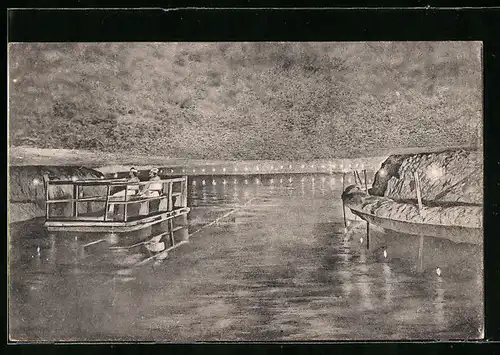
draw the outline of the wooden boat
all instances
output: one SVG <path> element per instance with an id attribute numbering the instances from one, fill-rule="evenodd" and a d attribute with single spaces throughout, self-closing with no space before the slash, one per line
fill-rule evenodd
<path id="1" fill-rule="evenodd" d="M 186 242 L 187 226 L 187 216 L 190 211 L 187 201 L 188 181 L 187 176 L 159 180 L 154 182 L 156 186 L 161 187 L 153 196 L 127 196 L 130 187 L 139 185 L 139 188 L 152 182 L 130 183 L 123 179 L 50 180 L 45 178 L 45 202 L 46 208 L 44 226 L 49 233 L 57 235 L 62 238 L 66 238 L 70 235 L 89 241 L 83 248 L 103 241 L 107 241 L 121 246 L 114 248 L 127 248 L 144 245 L 152 252 L 166 252 Z M 186 229 L 183 237 L 176 240 L 173 234 L 182 229 Z M 113 193 L 117 188 L 125 192 L 118 196 Z M 174 224 L 174 219 L 181 222 Z"/>
<path id="2" fill-rule="evenodd" d="M 345 189 L 342 195 L 342 199 L 345 207 L 349 208 L 352 213 L 369 223 L 380 228 L 402 234 L 433 237 L 451 240 L 456 243 L 483 244 L 482 212 L 482 206 L 467 204 L 441 204 L 437 202 L 419 207 L 417 203 L 412 201 L 397 201 L 384 197 L 370 195 L 356 186 L 352 185 Z"/>

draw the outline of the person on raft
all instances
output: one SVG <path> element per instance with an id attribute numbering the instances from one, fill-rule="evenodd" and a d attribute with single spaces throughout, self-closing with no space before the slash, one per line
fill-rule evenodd
<path id="1" fill-rule="evenodd" d="M 141 197 L 156 197 L 160 196 L 162 192 L 163 186 L 161 179 L 158 175 L 158 168 L 152 168 L 149 172 L 149 183 L 145 186 L 144 190 L 141 191 L 138 196 Z M 141 203 L 139 215 L 147 215 L 149 212 L 149 205 L 146 201 L 145 203 Z"/>
<path id="2" fill-rule="evenodd" d="M 111 194 L 111 198 L 115 200 L 123 199 L 125 196 L 129 197 L 137 195 L 139 191 L 139 184 L 134 184 L 132 185 L 127 185 L 126 189 L 120 191 L 112 195 Z M 136 168 L 132 167 L 129 172 L 129 178 L 126 183 L 139 183 L 140 181 L 138 175 L 138 171 Z M 108 211 L 113 214 L 115 209 L 115 204 L 110 203 Z"/>
<path id="3" fill-rule="evenodd" d="M 163 185 L 161 182 L 157 183 L 162 179 L 158 176 L 159 169 L 158 171 L 158 168 L 153 168 L 149 171 L 150 183 L 144 186 L 146 187 L 140 192 L 138 196 L 141 197 L 153 197 L 160 196 L 160 195 L 162 191 Z"/>

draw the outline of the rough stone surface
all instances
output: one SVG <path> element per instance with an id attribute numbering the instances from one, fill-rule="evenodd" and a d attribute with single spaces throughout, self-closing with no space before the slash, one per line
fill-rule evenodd
<path id="1" fill-rule="evenodd" d="M 405 203 L 396 201 L 386 197 L 372 196 L 368 195 L 356 188 L 347 189 L 343 196 L 345 202 L 348 207 L 353 206 L 367 213 L 375 215 L 379 217 L 415 223 L 419 223 L 454 226 L 461 226 L 473 228 L 482 228 L 483 210 L 482 206 L 469 205 L 464 204 L 433 206 L 423 206 L 421 212 L 415 203 Z"/>
<path id="2" fill-rule="evenodd" d="M 480 151 L 459 149 L 457 150 L 401 156 L 391 156 L 382 164 L 381 169 L 377 172 L 372 189 L 369 191 L 371 195 L 387 197 L 396 200 L 415 200 L 417 196 L 414 172 L 418 174 L 420 180 L 422 201 L 457 202 L 482 205 L 483 201 L 483 159 Z"/>
<path id="3" fill-rule="evenodd" d="M 10 223 L 26 220 L 45 215 L 45 197 L 44 174 L 48 175 L 50 179 L 69 180 L 74 176 L 80 179 L 87 178 L 99 178 L 104 175 L 96 170 L 75 166 L 14 166 L 9 168 L 9 180 L 8 184 L 9 192 L 9 219 Z M 54 185 L 49 188 L 49 194 L 50 198 L 71 198 L 74 188 L 70 185 Z M 87 187 L 80 189 L 81 196 L 94 196 L 101 195 L 106 192 L 103 187 Z M 68 204 L 57 204 L 56 209 L 66 209 Z M 81 208 L 86 209 L 85 203 Z"/>

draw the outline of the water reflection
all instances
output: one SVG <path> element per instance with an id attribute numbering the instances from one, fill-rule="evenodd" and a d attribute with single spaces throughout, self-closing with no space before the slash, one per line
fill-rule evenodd
<path id="1" fill-rule="evenodd" d="M 481 297 L 476 290 L 481 278 L 439 277 L 434 273 L 414 275 L 397 256 L 398 250 L 391 245 L 387 259 L 383 257 L 383 249 L 367 251 L 365 243 L 359 241 L 364 232 L 348 238 L 342 233 L 343 221 L 340 205 L 341 175 L 280 175 L 191 177 L 188 200 L 192 208 L 186 228 L 179 230 L 178 240 L 189 240 L 185 247 L 169 252 L 161 262 L 137 267 L 137 263 L 149 255 L 148 249 L 141 245 L 128 249 L 111 249 L 109 240 L 83 248 L 90 237 L 59 239 L 53 236 L 25 238 L 12 247 L 12 318 L 19 320 L 11 325 L 11 333 L 20 337 L 93 340 L 114 339 L 139 340 L 256 340 L 359 339 L 444 338 L 457 335 L 452 331 L 468 320 L 481 324 Z"/>
<path id="2" fill-rule="evenodd" d="M 390 264 L 386 263 L 382 263 L 382 267 L 384 279 L 384 301 L 385 305 L 391 305 L 393 300 L 393 283 L 394 281 Z"/>
<path id="3" fill-rule="evenodd" d="M 445 290 L 443 286 L 443 282 L 441 277 L 438 277 L 435 283 L 435 289 L 436 295 L 433 302 L 435 308 L 434 313 L 435 320 L 436 324 L 444 324 L 445 320 L 445 315 L 444 311 L 445 305 Z"/>

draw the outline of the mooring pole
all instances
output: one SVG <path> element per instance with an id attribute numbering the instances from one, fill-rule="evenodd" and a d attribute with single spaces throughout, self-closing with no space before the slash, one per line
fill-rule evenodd
<path id="1" fill-rule="evenodd" d="M 419 213 L 421 211 L 423 207 L 422 202 L 421 193 L 421 189 L 419 177 L 417 172 L 415 170 L 414 174 L 417 199 L 419 209 Z"/>
<path id="2" fill-rule="evenodd" d="M 355 181 L 355 184 L 358 184 L 358 180 L 361 187 L 362 185 L 362 183 L 358 173 L 356 170 L 353 170 L 354 177 Z"/>
<path id="3" fill-rule="evenodd" d="M 369 249 L 370 241 L 370 224 L 367 220 L 366 233 L 366 249 Z"/>
<path id="4" fill-rule="evenodd" d="M 414 172 L 415 184 L 419 213 L 421 213 L 423 206 L 422 204 L 421 189 L 420 181 L 418 173 L 416 171 Z M 419 240 L 418 257 L 418 269 L 421 273 L 423 270 L 423 253 L 424 241 L 424 237 L 425 236 L 421 235 Z"/>
<path id="5" fill-rule="evenodd" d="M 345 207 L 344 200 L 342 199 L 343 217 L 344 224 L 344 228 L 347 228 L 347 223 L 346 218 Z M 342 192 L 346 191 L 345 190 L 345 172 L 343 172 L 342 181 Z"/>
<path id="6" fill-rule="evenodd" d="M 365 187 L 366 192 L 368 193 L 368 189 L 367 185 L 368 187 L 367 180 L 367 176 L 366 169 L 364 169 L 363 172 L 364 173 Z"/>

